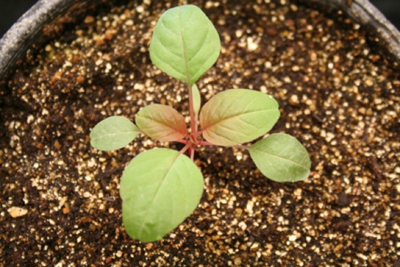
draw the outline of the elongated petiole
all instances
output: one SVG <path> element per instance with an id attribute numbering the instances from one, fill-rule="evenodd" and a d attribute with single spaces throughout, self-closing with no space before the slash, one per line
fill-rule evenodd
<path id="1" fill-rule="evenodd" d="M 184 146 L 185 147 L 181 149 L 180 152 L 182 154 L 184 154 L 190 147 L 191 149 L 192 144 L 189 142 Z"/>
<path id="2" fill-rule="evenodd" d="M 195 148 L 193 145 L 190 149 L 190 157 L 192 161 L 194 161 L 195 149 Z"/>

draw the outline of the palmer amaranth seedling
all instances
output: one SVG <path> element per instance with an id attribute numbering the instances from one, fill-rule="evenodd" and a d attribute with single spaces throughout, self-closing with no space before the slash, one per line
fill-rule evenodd
<path id="1" fill-rule="evenodd" d="M 202 174 L 193 161 L 196 148 L 205 145 L 242 148 L 248 151 L 255 164 L 266 177 L 277 182 L 293 182 L 306 179 L 310 171 L 310 160 L 306 149 L 292 136 L 280 133 L 270 135 L 250 145 L 242 145 L 265 135 L 275 124 L 280 116 L 277 101 L 271 96 L 258 91 L 243 89 L 233 89 L 224 91 L 214 96 L 202 107 L 199 90 L 195 83 L 216 61 L 220 53 L 220 39 L 215 27 L 207 17 L 198 7 L 191 5 L 184 5 L 167 10 L 160 18 L 155 27 L 150 46 L 150 55 L 152 62 L 164 72 L 186 84 L 189 96 L 190 130 L 188 129 L 183 116 L 170 106 L 158 104 L 153 104 L 145 107 L 138 112 L 135 119 L 136 125 L 126 118 L 119 116 L 112 116 L 98 123 L 91 132 L 91 145 L 97 149 L 107 151 L 121 148 L 125 146 L 141 133 L 160 141 L 184 143 L 184 148 L 180 151 L 164 148 L 150 150 L 137 155 L 125 169 L 121 178 L 120 193 L 122 200 L 123 220 L 126 231 L 132 238 L 147 242 L 160 240 L 190 215 L 197 206 L 202 195 L 204 183 Z"/>

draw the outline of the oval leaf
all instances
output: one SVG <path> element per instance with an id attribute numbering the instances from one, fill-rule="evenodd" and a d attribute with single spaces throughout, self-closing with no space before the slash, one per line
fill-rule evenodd
<path id="1" fill-rule="evenodd" d="M 113 116 L 103 120 L 96 125 L 92 130 L 90 134 L 91 141 L 91 145 L 95 148 L 100 150 L 107 151 L 119 149 L 125 146 L 131 142 L 140 132 L 136 125 L 126 118 L 122 116 Z"/>
<path id="2" fill-rule="evenodd" d="M 193 211 L 197 206 L 201 198 L 204 184 L 202 175 L 197 166 L 186 156 L 174 150 L 162 148 L 150 150 L 140 154 L 132 160 L 125 170 L 121 179 L 120 194 L 123 201 L 122 205 L 123 213 L 123 222 L 128 235 L 143 242 L 153 242 L 161 239 L 186 219 Z"/>
<path id="3" fill-rule="evenodd" d="M 201 105 L 201 96 L 198 88 L 196 84 L 193 84 L 192 89 L 193 104 L 194 110 L 195 115 L 198 115 Z"/>
<path id="4" fill-rule="evenodd" d="M 295 138 L 286 134 L 273 134 L 250 146 L 248 149 L 251 157 L 260 171 L 269 179 L 279 182 L 294 182 L 304 180 L 309 176 L 311 164 L 308 153 L 301 143 Z"/>
<path id="5" fill-rule="evenodd" d="M 154 64 L 163 71 L 173 77 L 191 85 L 197 81 L 201 75 L 209 69 L 216 61 L 219 56 L 220 50 L 220 41 L 219 36 L 214 26 L 204 13 L 197 7 L 193 5 L 184 5 L 167 10 L 159 19 L 154 29 L 149 50 L 151 59 Z"/>
<path id="6" fill-rule="evenodd" d="M 157 104 L 153 104 L 145 107 L 138 112 L 135 121 L 138 126 L 144 133 L 152 138 L 162 141 L 177 141 L 181 139 L 188 134 L 187 129 L 185 121 L 183 116 L 177 111 L 170 106 Z"/>
<path id="7" fill-rule="evenodd" d="M 215 144 L 225 146 L 231 146 L 251 141 L 267 133 L 274 125 L 277 121 L 280 115 L 277 102 L 272 96 L 256 91 L 241 89 L 231 89 L 218 94 L 213 97 L 205 104 L 200 113 L 200 124 L 202 127 L 204 138 L 208 141 Z"/>

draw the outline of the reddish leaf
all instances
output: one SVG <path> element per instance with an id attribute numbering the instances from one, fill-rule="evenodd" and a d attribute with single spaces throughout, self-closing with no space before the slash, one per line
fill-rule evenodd
<path id="1" fill-rule="evenodd" d="M 186 124 L 183 116 L 170 106 L 157 104 L 147 106 L 139 111 L 136 117 L 136 123 L 139 128 L 147 135 L 152 138 L 162 141 L 176 141 L 180 140 L 188 134 Z"/>

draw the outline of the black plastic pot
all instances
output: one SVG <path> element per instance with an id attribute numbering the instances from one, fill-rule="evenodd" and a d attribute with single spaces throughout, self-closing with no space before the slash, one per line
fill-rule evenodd
<path id="1" fill-rule="evenodd" d="M 119 0 L 39 0 L 36 4 L 25 13 L 6 33 L 0 40 L 0 80 L 4 80 L 8 73 L 15 68 L 17 61 L 22 58 L 30 47 L 34 44 L 38 46 L 60 34 L 64 29 L 78 20 L 83 16 L 89 13 L 93 13 L 98 6 L 110 7 Z"/>

